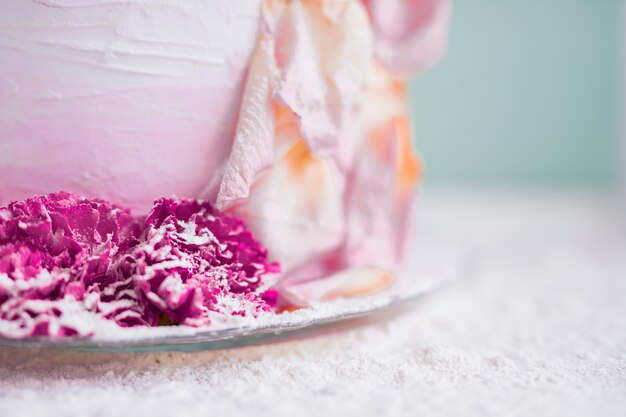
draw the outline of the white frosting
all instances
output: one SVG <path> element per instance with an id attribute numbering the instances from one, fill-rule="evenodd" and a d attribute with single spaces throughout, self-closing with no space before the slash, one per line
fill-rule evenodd
<path id="1" fill-rule="evenodd" d="M 228 154 L 236 120 L 242 82 L 257 32 L 260 4 L 258 0 L 166 0 L 152 1 L 130 0 L 41 0 L 33 2 L 3 0 L 0 4 L 0 153 L 0 204 L 38 194 L 67 189 L 90 196 L 107 198 L 145 212 L 156 197 L 175 195 L 195 197 L 206 185 Z"/>

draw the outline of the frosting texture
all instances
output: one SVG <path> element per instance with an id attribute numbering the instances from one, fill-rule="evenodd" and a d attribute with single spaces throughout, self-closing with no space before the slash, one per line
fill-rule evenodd
<path id="1" fill-rule="evenodd" d="M 75 192 L 90 198 L 102 198 L 130 207 L 137 213 L 148 214 L 154 200 L 161 197 L 196 198 L 206 186 L 228 156 L 237 119 L 243 81 L 256 36 L 259 18 L 259 0 L 40 0 L 36 1 L 4 0 L 0 2 L 0 179 L 0 204 L 63 190 Z"/>

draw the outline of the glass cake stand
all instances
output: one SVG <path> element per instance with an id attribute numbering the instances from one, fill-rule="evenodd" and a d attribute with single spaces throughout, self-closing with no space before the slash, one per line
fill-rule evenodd
<path id="1" fill-rule="evenodd" d="M 321 303 L 295 311 L 278 314 L 269 314 L 263 317 L 216 328 L 206 329 L 179 326 L 144 328 L 140 331 L 123 329 L 113 337 L 65 338 L 39 338 L 17 339 L 0 338 L 0 346 L 36 349 L 54 349 L 107 352 L 195 351 L 213 349 L 220 349 L 254 344 L 335 323 L 366 316 L 404 304 L 416 301 L 434 292 L 445 284 L 445 280 L 432 280 L 411 286 L 397 284 L 379 294 L 360 298 L 342 299 Z"/>
<path id="2" fill-rule="evenodd" d="M 457 253 L 444 246 L 442 251 L 430 244 L 417 252 L 423 255 L 418 259 L 410 259 L 405 272 L 396 277 L 392 285 L 376 294 L 353 298 L 339 298 L 331 301 L 315 303 L 310 307 L 290 312 L 264 315 L 258 318 L 242 318 L 237 322 L 229 321 L 223 324 L 212 324 L 211 328 L 195 328 L 184 326 L 174 326 L 146 327 L 125 329 L 114 326 L 117 331 L 104 337 L 98 335 L 86 338 L 44 338 L 10 339 L 0 337 L 0 347 L 5 346 L 35 349 L 54 349 L 105 352 L 147 352 L 170 351 L 193 351 L 228 348 L 267 342 L 273 339 L 306 332 L 324 326 L 366 316 L 370 316 L 383 310 L 390 310 L 400 306 L 418 301 L 431 295 L 460 277 L 467 257 L 461 253 Z"/>

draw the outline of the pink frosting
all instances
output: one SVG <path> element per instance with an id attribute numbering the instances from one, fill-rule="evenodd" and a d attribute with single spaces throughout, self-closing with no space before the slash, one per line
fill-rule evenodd
<path id="1" fill-rule="evenodd" d="M 267 274 L 279 272 L 278 264 L 267 262 L 267 252 L 255 239 L 240 219 L 217 212 L 209 203 L 190 200 L 162 199 L 156 202 L 148 219 L 131 217 L 130 211 L 100 200 L 89 200 L 64 191 L 45 197 L 37 197 L 0 208 L 0 335 L 7 337 L 92 335 L 97 320 L 108 320 L 124 327 L 140 325 L 154 326 L 163 321 L 193 326 L 207 326 L 219 315 L 254 315 L 270 310 L 276 300 L 275 290 L 265 294 L 268 286 Z"/>
<path id="2" fill-rule="evenodd" d="M 155 199 L 165 196 L 197 197 L 210 181 L 228 156 L 237 117 L 242 84 L 258 27 L 259 5 L 257 0 L 161 1 L 150 2 L 135 0 L 42 0 L 38 1 L 4 0 L 0 2 L 0 168 L 0 204 L 65 189 L 93 198 L 104 198 L 130 207 L 137 212 L 147 213 Z"/>

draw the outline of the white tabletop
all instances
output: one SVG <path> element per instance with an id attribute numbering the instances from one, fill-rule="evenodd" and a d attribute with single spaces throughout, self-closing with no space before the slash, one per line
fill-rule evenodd
<path id="1" fill-rule="evenodd" d="M 457 282 L 427 300 L 405 309 L 260 346 L 197 353 L 121 354 L 22 351 L 0 348 L 0 415 L 20 416 L 71 415 L 188 416 L 192 415 L 317 416 L 328 415 L 555 416 L 625 416 L 626 409 L 626 212 L 610 199 L 600 195 L 544 193 L 524 194 L 469 192 L 427 193 L 421 196 L 415 256 L 436 264 L 447 256 L 462 273 Z"/>

